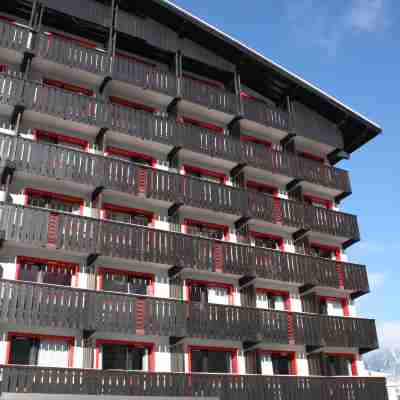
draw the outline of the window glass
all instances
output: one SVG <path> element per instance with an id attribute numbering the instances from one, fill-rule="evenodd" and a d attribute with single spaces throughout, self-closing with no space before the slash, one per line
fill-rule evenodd
<path id="1" fill-rule="evenodd" d="M 332 250 L 328 249 L 324 249 L 316 246 L 311 246 L 311 255 L 327 259 L 331 260 L 332 258 Z"/>
<path id="2" fill-rule="evenodd" d="M 40 196 L 31 194 L 28 198 L 28 205 L 32 206 L 37 207 L 45 208 L 58 211 L 69 212 L 75 212 L 80 210 L 80 203 L 76 203 L 64 201 L 47 196 Z"/>
<path id="3" fill-rule="evenodd" d="M 344 357 L 332 356 L 328 356 L 327 359 L 327 376 L 348 376 L 350 375 L 351 367 L 351 361 L 348 359 Z"/>
<path id="4" fill-rule="evenodd" d="M 224 373 L 231 373 L 231 353 L 222 351 L 198 350 L 192 350 L 191 354 L 192 358 L 192 372 Z"/>
<path id="5" fill-rule="evenodd" d="M 21 269 L 19 279 L 23 281 L 35 282 L 42 283 L 53 284 L 67 286 L 71 286 L 73 272 L 75 271 L 71 268 L 55 266 L 51 266 L 42 263 L 28 264 L 25 263 L 21 265 Z"/>
<path id="6" fill-rule="evenodd" d="M 103 288 L 107 291 L 113 291 L 127 293 L 142 295 L 148 295 L 148 288 L 152 281 L 148 278 L 142 277 L 138 277 L 131 275 L 120 273 L 106 272 L 108 273 L 104 273 Z"/>
<path id="7" fill-rule="evenodd" d="M 37 349 L 38 347 L 35 340 L 31 338 L 25 337 L 12 337 L 10 345 L 11 347 L 9 363 L 19 365 L 37 365 Z"/>
<path id="8" fill-rule="evenodd" d="M 288 356 L 276 355 L 273 354 L 271 357 L 272 361 L 274 375 L 289 375 L 290 373 L 290 360 Z"/>
<path id="9" fill-rule="evenodd" d="M 186 172 L 186 174 L 187 176 L 199 178 L 208 182 L 215 183 L 221 183 L 221 178 L 214 176 L 208 175 L 193 171 L 190 170 Z"/>
<path id="10" fill-rule="evenodd" d="M 109 344 L 103 344 L 102 349 L 103 369 L 106 370 L 112 369 L 121 370 L 143 370 L 144 364 L 144 358 L 146 351 L 144 348 L 137 348 L 125 345 Z"/>
<path id="11" fill-rule="evenodd" d="M 210 227 L 200 224 L 188 224 L 187 229 L 187 233 L 192 235 L 201 236 L 213 239 L 222 240 L 224 237 L 224 229 L 222 228 L 218 228 Z"/>
<path id="12" fill-rule="evenodd" d="M 259 247 L 266 248 L 274 250 L 280 250 L 280 241 L 276 239 L 274 239 L 267 237 L 260 237 L 256 236 L 254 240 L 255 240 L 255 246 Z"/>
<path id="13" fill-rule="evenodd" d="M 140 214 L 136 214 L 124 212 L 109 210 L 108 209 L 106 214 L 108 219 L 120 222 L 144 226 L 148 226 L 150 222 L 150 218 L 148 216 Z"/>

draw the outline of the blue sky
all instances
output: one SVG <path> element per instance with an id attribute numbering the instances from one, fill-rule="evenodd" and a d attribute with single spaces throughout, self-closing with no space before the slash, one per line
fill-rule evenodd
<path id="1" fill-rule="evenodd" d="M 358 214 L 362 237 L 362 242 L 353 246 L 348 252 L 351 261 L 367 264 L 372 292 L 359 300 L 358 309 L 362 316 L 373 317 L 378 320 L 381 342 L 385 345 L 400 345 L 400 240 L 399 236 L 400 218 L 399 214 L 400 194 L 400 139 L 396 129 L 400 114 L 400 8 L 397 0 L 338 0 L 332 1 L 308 0 L 240 0 L 172 0 L 178 5 L 260 52 L 269 58 L 313 83 L 382 126 L 384 133 L 353 154 L 351 160 L 340 163 L 341 167 L 350 170 L 354 194 L 343 202 L 341 206 L 343 211 Z"/>

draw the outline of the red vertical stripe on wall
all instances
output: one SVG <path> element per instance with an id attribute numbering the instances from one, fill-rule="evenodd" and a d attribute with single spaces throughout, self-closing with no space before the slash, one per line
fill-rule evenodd
<path id="1" fill-rule="evenodd" d="M 273 222 L 276 223 L 282 223 L 283 221 L 283 216 L 281 204 L 281 199 L 279 198 L 273 198 Z"/>
<path id="2" fill-rule="evenodd" d="M 288 334 L 289 342 L 290 344 L 294 344 L 294 324 L 293 315 L 290 313 L 288 313 Z"/>
<path id="3" fill-rule="evenodd" d="M 215 272 L 220 272 L 222 273 L 224 268 L 223 251 L 222 244 L 220 243 L 215 243 L 213 249 L 213 258 L 214 260 Z"/>
<path id="4" fill-rule="evenodd" d="M 235 351 L 231 353 L 232 361 L 232 374 L 237 374 L 239 373 L 238 368 L 238 350 Z"/>
<path id="5" fill-rule="evenodd" d="M 292 354 L 291 365 L 291 369 L 290 374 L 293 375 L 298 375 L 297 362 L 296 353 L 294 353 Z"/>
<path id="6" fill-rule="evenodd" d="M 147 170 L 143 168 L 142 167 L 139 171 L 139 193 L 145 194 L 146 193 L 147 185 Z"/>
<path id="7" fill-rule="evenodd" d="M 342 301 L 343 314 L 345 317 L 349 317 L 350 316 L 349 303 L 349 299 L 345 298 L 346 299 L 342 299 L 341 303 Z"/>
<path id="8" fill-rule="evenodd" d="M 145 299 L 142 298 L 138 298 L 136 302 L 136 334 L 140 335 L 144 335 L 145 315 Z"/>
<path id="9" fill-rule="evenodd" d="M 59 215 L 54 213 L 50 213 L 48 223 L 48 244 L 52 246 L 56 246 L 57 241 L 58 223 L 59 219 Z"/>
<path id="10" fill-rule="evenodd" d="M 352 376 L 358 376 L 357 359 L 355 356 L 352 361 L 351 366 Z"/>
<path id="11" fill-rule="evenodd" d="M 344 289 L 345 279 L 345 275 L 342 267 L 338 262 L 336 265 L 336 270 L 338 275 L 339 287 L 340 289 Z"/>

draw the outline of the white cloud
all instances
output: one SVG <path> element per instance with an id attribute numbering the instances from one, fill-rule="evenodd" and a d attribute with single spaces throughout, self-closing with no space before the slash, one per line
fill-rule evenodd
<path id="1" fill-rule="evenodd" d="M 319 0 L 284 0 L 284 4 L 285 12 L 291 26 L 294 39 L 302 46 L 309 46 L 318 47 L 325 51 L 328 55 L 335 55 L 340 47 L 350 35 L 352 36 L 356 34 L 377 32 L 383 29 L 387 24 L 387 5 L 390 0 L 352 0 L 348 2 L 336 1 L 338 2 L 322 2 Z"/>
<path id="2" fill-rule="evenodd" d="M 371 290 L 374 291 L 379 289 L 383 287 L 385 282 L 385 275 L 382 273 L 370 273 L 368 276 L 369 281 Z"/>
<path id="3" fill-rule="evenodd" d="M 383 323 L 378 326 L 378 334 L 380 342 L 380 346 L 383 348 L 399 348 L 400 344 L 400 321 L 390 321 Z"/>
<path id="4" fill-rule="evenodd" d="M 372 32 L 382 27 L 385 21 L 385 17 L 384 0 L 353 0 L 352 5 L 349 11 L 348 16 L 348 22 L 351 28 L 360 31 Z"/>

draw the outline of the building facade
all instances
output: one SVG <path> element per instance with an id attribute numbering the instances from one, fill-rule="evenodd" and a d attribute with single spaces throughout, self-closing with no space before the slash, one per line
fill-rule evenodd
<path id="1" fill-rule="evenodd" d="M 119 398 L 163 396 L 169 398 L 386 400 L 385 379 L 367 377 L 360 355 L 378 348 L 375 322 L 357 316 L 356 299 L 369 292 L 366 268 L 348 260 L 344 250 L 361 239 L 356 216 L 341 212 L 338 205 L 352 192 L 347 172 L 333 166 L 382 131 L 378 126 L 306 82 L 168 2 L 157 0 L 136 1 L 17 0 L 0 2 L 0 196 L 0 333 L 1 398 L 90 398 L 101 395 Z"/>

